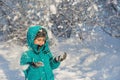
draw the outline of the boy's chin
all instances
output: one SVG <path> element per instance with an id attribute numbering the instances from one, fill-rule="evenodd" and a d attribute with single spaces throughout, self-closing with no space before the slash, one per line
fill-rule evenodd
<path id="1" fill-rule="evenodd" d="M 44 45 L 39 45 L 37 46 L 42 47 Z"/>

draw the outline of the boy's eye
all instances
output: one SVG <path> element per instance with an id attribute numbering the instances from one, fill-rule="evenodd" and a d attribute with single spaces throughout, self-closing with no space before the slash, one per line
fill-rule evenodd
<path id="1" fill-rule="evenodd" d="M 39 38 L 37 41 L 41 41 Z"/>
<path id="2" fill-rule="evenodd" d="M 38 41 L 45 41 L 45 39 L 38 39 Z"/>

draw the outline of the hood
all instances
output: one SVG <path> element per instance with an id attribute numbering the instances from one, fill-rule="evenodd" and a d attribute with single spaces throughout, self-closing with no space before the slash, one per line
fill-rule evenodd
<path id="1" fill-rule="evenodd" d="M 45 44 L 41 47 L 40 48 L 38 51 L 38 45 L 34 44 L 34 40 L 36 36 L 36 35 L 40 29 L 44 28 L 46 30 L 45 28 L 41 26 L 37 25 L 35 26 L 33 26 L 29 27 L 28 31 L 27 32 L 27 41 L 28 47 L 34 51 L 34 52 L 38 54 L 39 53 L 42 51 L 46 51 L 44 52 L 49 51 L 48 40 L 48 33 L 47 35 Z M 46 32 L 47 32 L 48 31 L 46 31 Z"/>

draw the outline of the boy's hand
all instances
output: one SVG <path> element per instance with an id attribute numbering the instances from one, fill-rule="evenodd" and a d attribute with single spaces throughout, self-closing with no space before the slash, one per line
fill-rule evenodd
<path id="1" fill-rule="evenodd" d="M 64 54 L 59 56 L 55 57 L 55 61 L 58 62 L 60 62 L 66 59 L 67 55 L 67 53 L 65 51 Z"/>
<path id="2" fill-rule="evenodd" d="M 41 62 L 33 62 L 32 65 L 33 66 L 37 68 L 41 66 L 43 66 L 45 65 Z"/>

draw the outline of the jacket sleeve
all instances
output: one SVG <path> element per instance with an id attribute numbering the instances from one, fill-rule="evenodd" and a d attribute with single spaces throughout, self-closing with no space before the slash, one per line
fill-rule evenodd
<path id="1" fill-rule="evenodd" d="M 32 58 L 26 53 L 28 52 L 24 52 L 21 57 L 20 61 L 20 65 L 24 65 L 28 64 L 32 62 Z"/>
<path id="2" fill-rule="evenodd" d="M 27 72 L 28 74 L 27 68 L 28 70 L 29 65 L 32 61 L 32 58 L 31 60 L 30 55 L 29 57 L 27 52 L 23 52 L 25 53 L 22 53 L 20 60 L 21 69 L 22 69 L 25 76 L 26 78 L 27 76 Z"/>
<path id="3" fill-rule="evenodd" d="M 60 64 L 60 62 L 56 62 L 53 57 L 52 53 L 51 52 L 47 55 L 49 55 L 49 59 L 51 68 L 54 69 L 58 68 Z"/>

